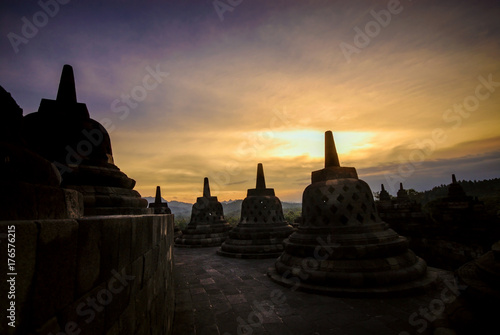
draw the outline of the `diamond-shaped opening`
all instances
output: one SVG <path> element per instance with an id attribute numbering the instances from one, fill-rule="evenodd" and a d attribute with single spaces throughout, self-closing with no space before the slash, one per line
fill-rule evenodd
<path id="1" fill-rule="evenodd" d="M 363 204 L 362 202 L 361 208 L 365 213 L 366 211 L 367 207 L 364 202 Z"/>
<path id="2" fill-rule="evenodd" d="M 360 199 L 358 194 L 356 193 L 355 192 L 352 196 L 352 199 L 356 201 L 359 199 Z"/>
<path id="3" fill-rule="evenodd" d="M 343 195 L 341 193 L 337 198 L 338 201 L 341 202 L 345 199 Z"/>
<path id="4" fill-rule="evenodd" d="M 361 186 L 358 184 L 357 183 L 355 187 L 357 190 L 361 190 Z"/>
<path id="5" fill-rule="evenodd" d="M 324 203 L 328 202 L 328 197 L 327 197 L 323 195 L 320 200 L 322 200 L 320 201 Z"/>
<path id="6" fill-rule="evenodd" d="M 346 207 L 347 211 L 348 210 L 351 214 L 354 207 L 350 204 L 349 203 Z"/>
<path id="7" fill-rule="evenodd" d="M 370 217 L 372 221 L 376 221 L 376 218 L 374 214 L 371 214 Z"/>
<path id="8" fill-rule="evenodd" d="M 343 192 L 347 192 L 349 189 L 350 188 L 346 185 L 344 185 L 342 189 L 345 191 Z"/>
<path id="9" fill-rule="evenodd" d="M 330 209 L 330 210 L 334 215 L 338 210 L 338 208 L 333 204 L 332 204 L 329 209 Z"/>
<path id="10" fill-rule="evenodd" d="M 363 223 L 364 219 L 363 216 L 358 213 L 356 217 L 357 220 L 361 223 Z"/>
<path id="11" fill-rule="evenodd" d="M 335 188 L 331 186 L 329 186 L 327 190 L 328 190 L 329 193 L 333 193 L 335 190 Z"/>
<path id="12" fill-rule="evenodd" d="M 315 206 L 315 213 L 321 215 L 322 213 L 322 208 L 318 206 Z"/>
<path id="13" fill-rule="evenodd" d="M 341 223 L 345 225 L 349 220 L 349 218 L 344 215 L 343 214 L 340 218 Z"/>

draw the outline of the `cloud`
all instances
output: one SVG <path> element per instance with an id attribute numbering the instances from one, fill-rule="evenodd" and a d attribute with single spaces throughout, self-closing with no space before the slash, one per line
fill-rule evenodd
<path id="1" fill-rule="evenodd" d="M 390 24 L 347 62 L 339 46 L 341 42 L 354 44 L 355 27 L 362 29 L 373 18 L 369 10 L 382 11 L 387 3 L 378 1 L 318 1 L 244 1 L 220 21 L 210 2 L 183 3 L 153 2 L 108 4 L 100 2 L 71 2 L 15 56 L 6 38 L 0 44 L 0 70 L 4 87 L 11 92 L 26 114 L 36 110 L 41 98 L 55 98 L 62 64 L 69 63 L 75 67 L 78 101 L 86 103 L 93 118 L 99 121 L 107 119 L 116 163 L 126 173 L 137 181 L 137 189 L 144 195 L 152 194 L 157 183 L 166 190 L 166 195 L 190 202 L 200 193 L 203 177 L 210 176 L 220 199 L 241 198 L 254 183 L 256 163 L 264 162 L 269 185 L 286 200 L 300 201 L 302 189 L 310 182 L 310 172 L 322 168 L 322 133 L 326 130 L 346 133 L 371 134 L 361 140 L 338 144 L 342 164 L 355 167 L 378 185 L 384 181 L 384 173 L 397 170 L 401 157 L 406 160 L 419 142 L 430 140 L 435 129 L 441 129 L 446 136 L 407 181 L 419 190 L 442 177 L 457 163 L 465 176 L 473 175 L 482 162 L 491 168 L 480 175 L 491 176 L 496 158 L 488 156 L 498 144 L 500 92 L 494 91 L 469 117 L 461 117 L 459 128 L 443 119 L 444 113 L 475 93 L 479 76 L 492 75 L 495 81 L 500 81 L 499 7 L 494 1 L 485 1 L 480 4 L 430 1 L 402 2 L 403 12 L 392 16 Z M 142 85 L 148 68 L 158 65 L 170 75 L 124 116 L 112 109 L 112 102 Z M 0 33 L 5 36 L 11 28 L 21 24 L 20 17 L 36 10 L 8 1 L 1 5 L 11 10 L 1 11 Z M 303 140 L 300 147 L 284 135 L 303 130 L 318 134 L 319 139 Z M 478 164 L 468 158 L 474 152 Z"/>

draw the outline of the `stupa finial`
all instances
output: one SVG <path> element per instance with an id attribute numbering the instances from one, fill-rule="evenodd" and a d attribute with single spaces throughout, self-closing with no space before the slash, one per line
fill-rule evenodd
<path id="1" fill-rule="evenodd" d="M 332 131 L 326 131 L 325 134 L 325 168 L 332 167 L 340 167 L 339 159 L 338 156 L 335 145 Z"/>
<path id="2" fill-rule="evenodd" d="M 403 185 L 401 182 L 400 184 L 400 190 L 405 190 L 403 189 Z"/>
<path id="3" fill-rule="evenodd" d="M 264 174 L 263 167 L 262 163 L 258 163 L 257 172 L 256 185 L 256 189 L 266 189 L 265 177 Z"/>
<path id="4" fill-rule="evenodd" d="M 382 183 L 381 186 L 381 191 L 385 191 L 384 185 Z"/>
<path id="5" fill-rule="evenodd" d="M 157 186 L 156 189 L 155 204 L 161 204 L 162 202 L 161 195 L 161 191 L 160 186 Z"/>
<path id="6" fill-rule="evenodd" d="M 204 180 L 204 186 L 203 193 L 203 197 L 207 197 L 207 198 L 211 197 L 211 194 L 209 185 L 209 181 L 207 177 L 205 177 Z"/>
<path id="7" fill-rule="evenodd" d="M 457 182 L 455 174 L 452 174 L 452 183 L 456 184 Z"/>
<path id="8" fill-rule="evenodd" d="M 71 66 L 67 64 L 63 66 L 63 70 L 61 76 L 59 86 L 56 100 L 61 102 L 70 103 L 77 103 L 76 90 L 73 69 Z"/>

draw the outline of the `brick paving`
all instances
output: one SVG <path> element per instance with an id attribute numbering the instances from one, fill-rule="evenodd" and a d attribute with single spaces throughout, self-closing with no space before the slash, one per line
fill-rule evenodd
<path id="1" fill-rule="evenodd" d="M 174 321 L 174 335 L 195 335 L 278 334 L 317 335 L 331 334 L 350 335 L 370 334 L 385 335 L 432 334 L 431 324 L 420 315 L 415 316 L 410 320 L 411 315 L 424 309 L 440 308 L 437 302 L 445 286 L 442 282 L 424 295 L 407 298 L 368 299 L 331 297 L 291 290 L 272 282 L 266 275 L 268 269 L 274 265 L 275 259 L 239 259 L 223 257 L 216 254 L 217 247 L 209 248 L 174 248 L 175 268 L 176 303 Z M 448 272 L 436 269 L 430 269 L 437 272 L 441 278 L 450 281 L 452 277 Z"/>

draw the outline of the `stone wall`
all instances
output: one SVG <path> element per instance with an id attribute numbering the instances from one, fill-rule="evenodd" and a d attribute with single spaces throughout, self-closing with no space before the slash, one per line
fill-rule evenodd
<path id="1" fill-rule="evenodd" d="M 0 334 L 68 334 L 171 334 L 174 308 L 173 259 L 173 236 L 174 224 L 173 215 L 138 215 L 134 216 L 106 216 L 59 220 L 0 221 L 1 280 L 0 284 L 2 317 L 12 301 L 15 301 L 15 328 L 8 326 L 9 319 L 4 317 L 0 325 Z M 7 259 L 8 229 L 15 225 L 15 276 L 8 276 Z M 15 299 L 8 299 L 7 294 L 12 291 L 9 278 L 15 279 Z"/>

